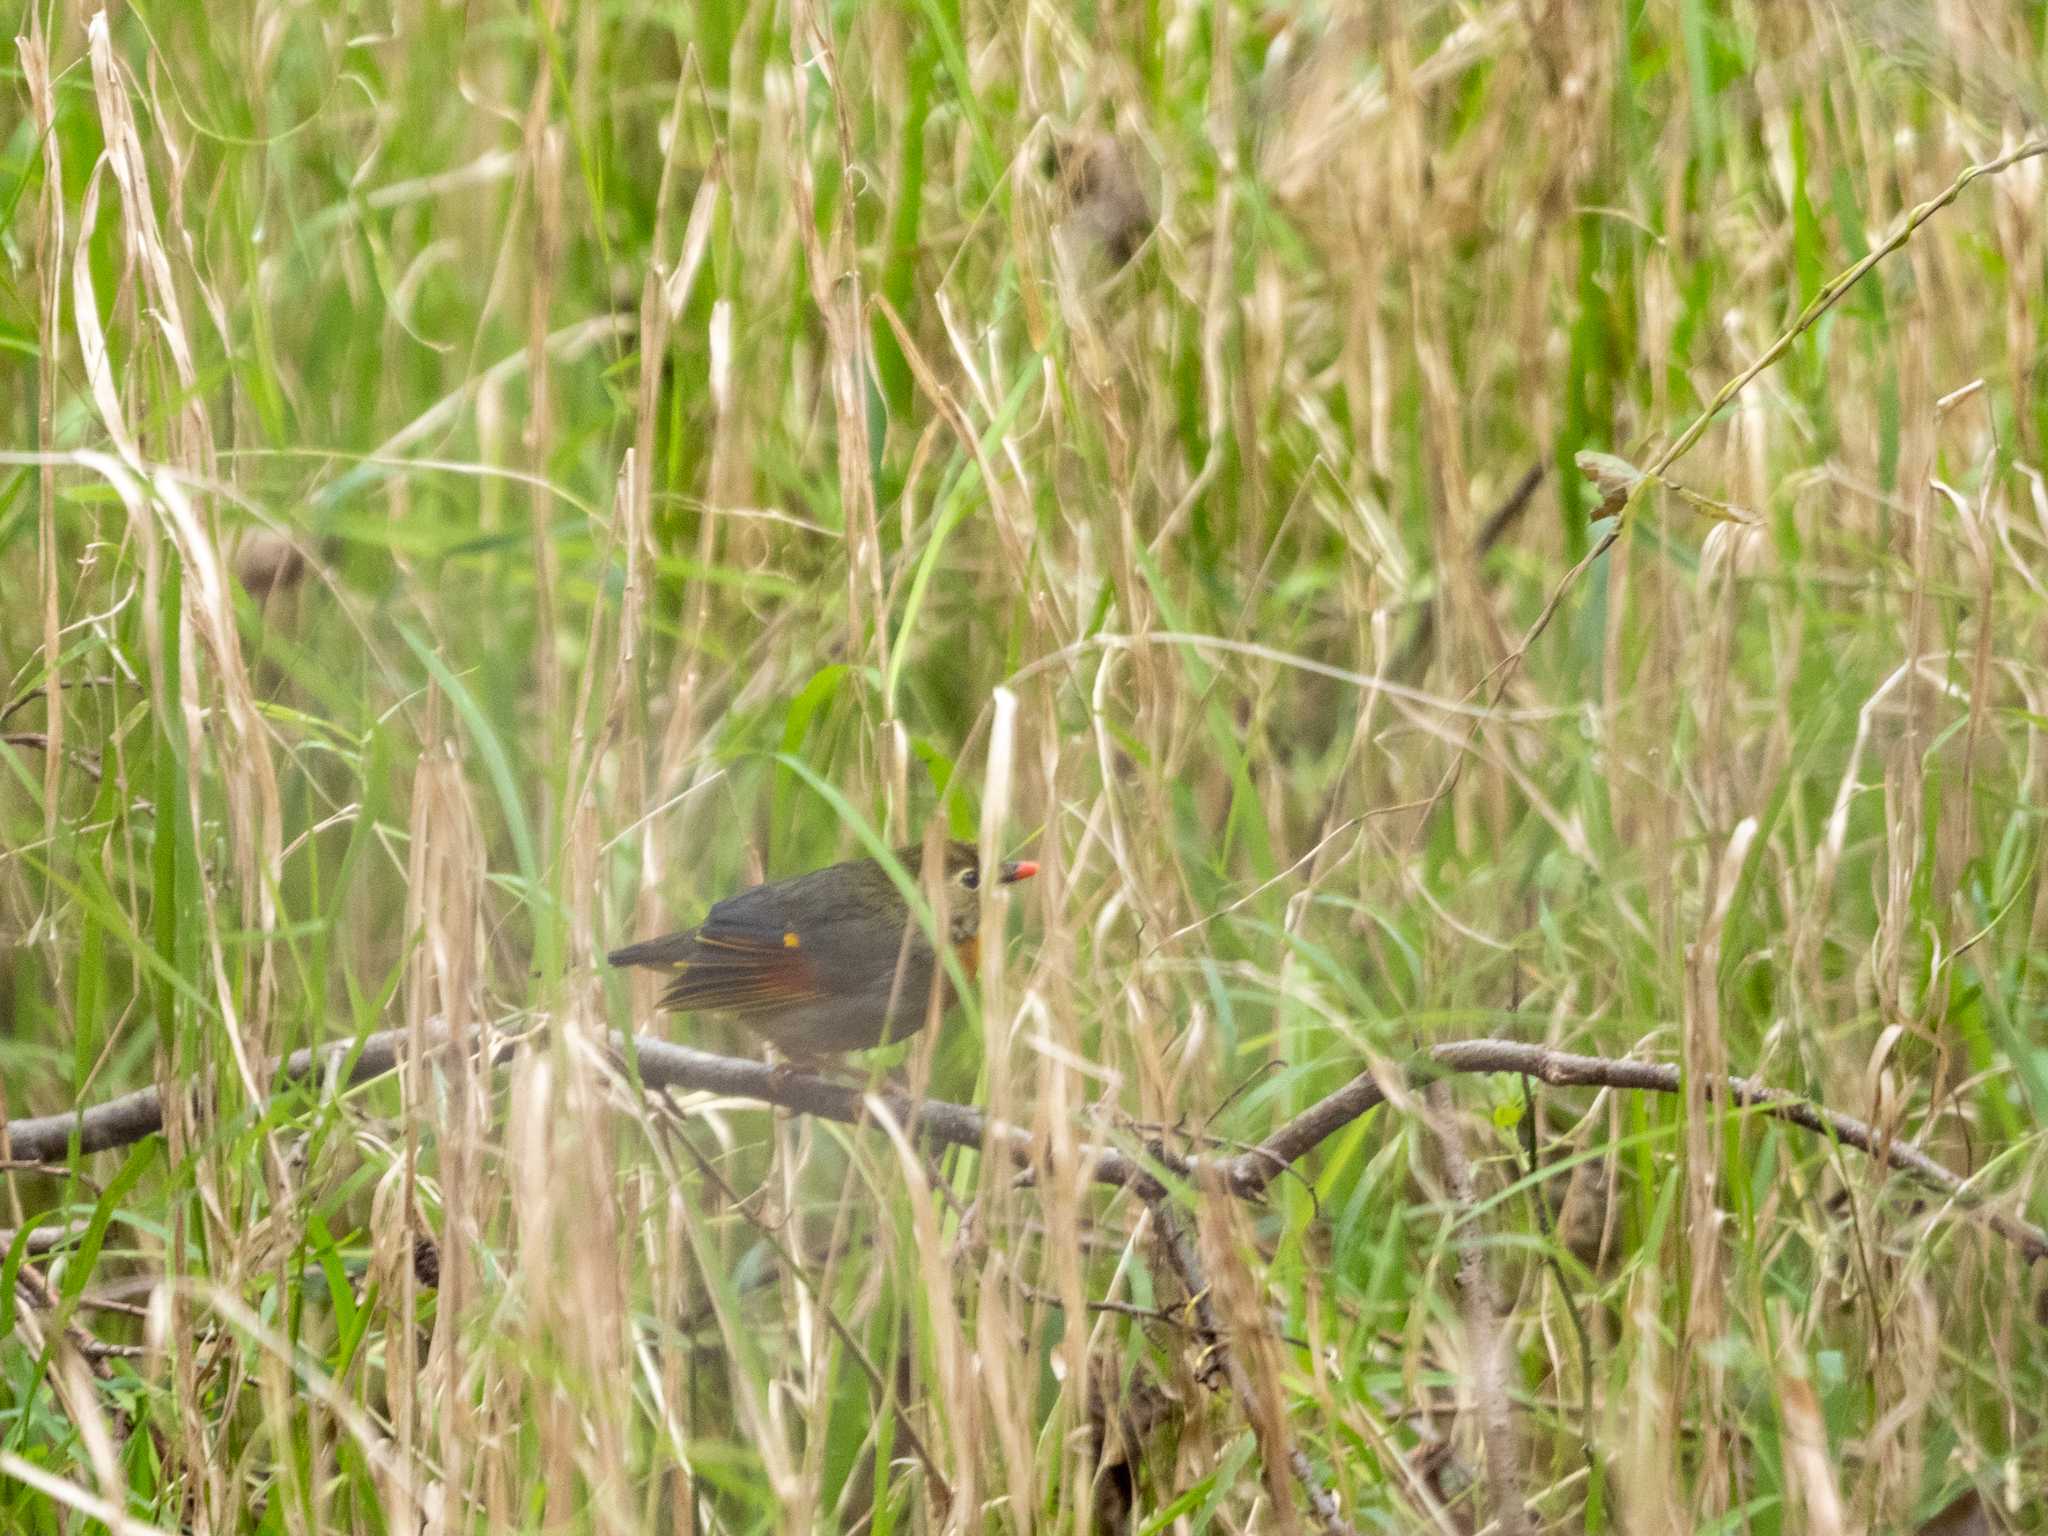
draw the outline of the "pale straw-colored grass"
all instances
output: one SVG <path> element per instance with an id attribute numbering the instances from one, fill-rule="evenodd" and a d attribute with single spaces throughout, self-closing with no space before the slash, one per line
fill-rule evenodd
<path id="1" fill-rule="evenodd" d="M 2041 16 L 2029 5 L 1234 8 L 836 7 L 348 11 L 242 6 L 22 14 L 0 186 L 0 347 L 18 363 L 0 411 L 0 1110 L 14 1120 L 172 1083 L 160 1138 L 1 1175 L 10 1294 L 0 1300 L 0 1526 L 227 1531 L 1902 1530 L 1948 1505 L 2043 1529 L 2039 1288 L 2021 1252 L 2042 1174 L 2048 614 Z M 754 880 L 950 834 L 1041 865 L 1028 885 L 981 889 L 981 977 L 958 1019 L 849 1072 L 974 1105 L 1035 1137 L 1034 1162 L 911 1140 L 878 1099 L 864 1127 L 646 1087 L 605 1033 L 624 1025 L 748 1051 L 736 1030 L 652 1015 L 654 986 L 601 960 Z M 1423 1074 L 1421 1047 L 1478 1035 L 1682 1067 L 1677 1094 Z M 1179 1157 L 1240 1151 L 1370 1066 L 1387 1098 L 1246 1201 Z M 274 1056 L 384 1030 L 487 1038 L 496 1056 L 419 1049 L 389 1078 L 268 1093 Z M 1875 1129 L 1878 1156 L 1708 1090 L 1726 1072 L 1805 1093 Z M 1965 1182 L 1886 1177 L 1883 1140 L 1912 1142 Z M 1152 1158 L 1153 1180 L 1091 1181 L 1103 1148 Z"/>

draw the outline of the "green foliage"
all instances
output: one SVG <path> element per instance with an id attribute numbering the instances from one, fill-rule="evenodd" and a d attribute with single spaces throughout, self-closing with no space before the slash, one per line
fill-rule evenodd
<path id="1" fill-rule="evenodd" d="M 1659 3 L 1321 12 L 959 4 L 361 9 L 177 4 L 21 16 L 0 171 L 0 693 L 0 1109 L 12 1123 L 173 1083 L 166 1131 L 133 1147 L 0 1171 L 0 1528 L 53 1534 L 124 1513 L 168 1530 L 479 1530 L 1077 1530 L 1105 1526 L 1106 1414 L 1131 1420 L 1131 1530 L 1277 1529 L 1263 1469 L 1283 1440 L 1356 1529 L 1484 1525 L 1516 1487 L 1548 1528 L 1908 1529 L 1970 1487 L 2029 1531 L 2048 1463 L 2031 1273 L 1978 1218 L 1845 1146 L 1708 1097 L 1413 1076 L 1231 1216 L 1173 1176 L 1222 1309 L 1269 1331 L 1231 1346 L 1279 1420 L 1198 1381 L 1204 1340 L 1142 1200 L 1070 1178 L 1083 1148 L 1226 1153 L 1434 1042 L 1485 1035 L 1758 1076 L 1913 1139 L 2005 1213 L 2038 1216 L 2048 1031 L 2041 777 L 2048 720 L 2039 158 L 1976 178 L 1809 326 L 1797 317 L 2041 109 L 2042 19 L 2025 5 L 1828 11 Z M 602 956 L 749 883 L 920 838 L 934 826 L 1044 867 L 988 908 L 981 982 L 945 1032 L 850 1066 L 1023 1124 L 1058 1151 L 1038 1169 L 700 1096 L 658 1103 L 592 1047 L 604 1028 L 671 1029 L 710 1049 L 759 1049 L 729 1021 L 664 1019 Z M 498 1071 L 445 1051 L 368 1084 L 272 1086 L 271 1062 L 296 1047 L 486 1028 L 524 1044 Z M 1113 210 L 1075 152 L 1109 144 L 1158 215 L 1127 264 L 1102 248 Z M 1487 525 L 1532 464 L 1548 473 L 1527 506 Z M 1784 353 L 1730 403 L 1719 392 L 1783 340 Z"/>

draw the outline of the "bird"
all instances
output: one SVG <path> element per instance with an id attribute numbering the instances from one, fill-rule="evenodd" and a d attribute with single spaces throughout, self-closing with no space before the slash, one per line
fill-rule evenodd
<path id="1" fill-rule="evenodd" d="M 610 951 L 611 966 L 652 968 L 674 977 L 658 1001 L 664 1011 L 722 1014 L 792 1057 L 807 1059 L 862 1050 L 902 1039 L 924 1027 L 936 983 L 941 1016 L 958 1002 L 952 981 L 888 869 L 867 857 L 752 887 L 713 905 L 700 925 Z M 972 980 L 979 961 L 980 863 L 974 845 L 953 840 L 942 851 L 948 898 L 940 915 L 965 975 Z M 1039 865 L 1025 860 L 1001 863 L 997 877 L 1005 886 L 1034 876 Z M 896 863 L 914 876 L 924 862 L 920 844 L 895 849 Z"/>

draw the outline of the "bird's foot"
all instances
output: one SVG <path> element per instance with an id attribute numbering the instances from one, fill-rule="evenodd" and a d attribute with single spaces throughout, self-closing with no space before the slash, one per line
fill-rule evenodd
<path id="1" fill-rule="evenodd" d="M 773 1063 L 772 1073 L 778 1084 L 786 1086 L 800 1078 L 813 1078 L 836 1082 L 846 1082 L 848 1073 L 845 1063 L 823 1056 L 782 1052 L 780 1059 Z"/>

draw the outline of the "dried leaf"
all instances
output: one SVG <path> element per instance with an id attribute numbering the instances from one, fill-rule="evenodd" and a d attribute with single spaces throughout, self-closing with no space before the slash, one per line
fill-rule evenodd
<path id="1" fill-rule="evenodd" d="M 1594 450 L 1580 450 L 1574 457 L 1575 467 L 1601 491 L 1603 500 L 1593 516 L 1597 518 L 1617 515 L 1631 494 L 1644 477 L 1643 472 L 1629 462 L 1614 455 Z"/>

